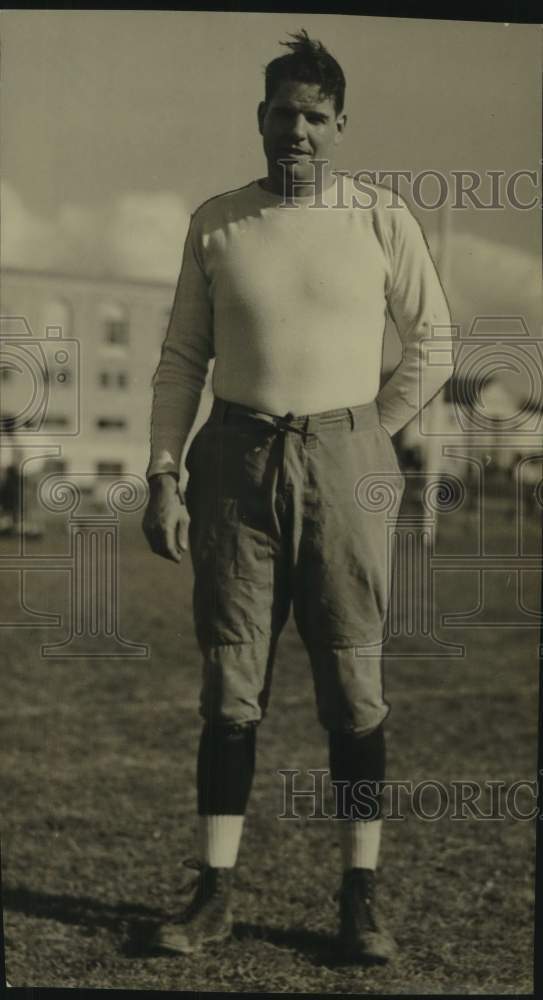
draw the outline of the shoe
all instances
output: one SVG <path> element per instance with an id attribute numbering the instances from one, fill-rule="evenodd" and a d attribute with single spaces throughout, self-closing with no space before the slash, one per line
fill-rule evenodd
<path id="1" fill-rule="evenodd" d="M 342 884 L 339 892 L 340 910 L 340 925 L 339 942 L 343 957 L 354 961 L 384 964 L 394 957 L 397 950 L 394 940 L 376 912 L 375 901 L 375 874 L 371 869 L 353 868 L 344 872 Z"/>
<path id="2" fill-rule="evenodd" d="M 233 923 L 231 904 L 233 869 L 215 868 L 200 862 L 184 862 L 189 867 L 195 867 L 199 869 L 194 896 L 179 922 L 160 925 L 154 935 L 151 943 L 153 948 L 184 955 L 189 955 L 199 951 L 209 944 L 225 941 L 230 935 Z"/>

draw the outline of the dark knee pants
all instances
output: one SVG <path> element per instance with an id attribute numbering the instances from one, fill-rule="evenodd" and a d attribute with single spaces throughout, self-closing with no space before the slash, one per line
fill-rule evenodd
<path id="1" fill-rule="evenodd" d="M 197 637 L 204 659 L 201 713 L 209 721 L 225 723 L 260 722 L 267 707 L 276 644 L 292 604 L 296 625 L 310 657 L 320 722 L 326 729 L 366 733 L 379 726 L 390 710 L 383 697 L 381 647 L 390 591 L 392 564 L 392 533 L 405 484 L 391 439 L 380 423 L 376 403 L 300 417 L 278 418 L 216 399 L 209 419 L 192 440 L 186 462 L 190 476 L 185 497 L 190 519 L 189 542 L 194 571 L 193 607 Z"/>

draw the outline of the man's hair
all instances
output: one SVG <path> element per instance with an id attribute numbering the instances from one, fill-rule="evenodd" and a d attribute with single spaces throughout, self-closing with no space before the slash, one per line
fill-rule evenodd
<path id="1" fill-rule="evenodd" d="M 290 35 L 293 41 L 279 43 L 291 49 L 290 53 L 276 58 L 267 65 L 265 71 L 265 103 L 269 102 L 283 81 L 296 81 L 319 85 L 322 98 L 332 98 L 337 116 L 343 111 L 346 80 L 340 65 L 319 41 L 311 39 L 303 28 L 301 31 Z"/>

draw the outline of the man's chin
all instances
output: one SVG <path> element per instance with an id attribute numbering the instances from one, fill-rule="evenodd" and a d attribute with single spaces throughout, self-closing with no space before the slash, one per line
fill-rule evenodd
<path id="1" fill-rule="evenodd" d="M 289 186 L 293 183 L 302 184 L 315 184 L 315 173 L 313 161 L 308 159 L 298 160 L 292 160 L 285 160 L 277 165 L 278 176 Z"/>

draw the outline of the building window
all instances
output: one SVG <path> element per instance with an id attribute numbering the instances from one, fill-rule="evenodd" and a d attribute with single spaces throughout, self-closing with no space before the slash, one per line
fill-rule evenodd
<path id="1" fill-rule="evenodd" d="M 104 418 L 97 418 L 96 425 L 99 430 L 124 430 L 127 426 L 127 421 L 123 418 Z"/>
<path id="2" fill-rule="evenodd" d="M 64 427 L 68 426 L 69 421 L 67 416 L 65 415 L 47 414 L 44 419 L 42 426 L 48 428 L 57 428 Z"/>
<path id="3" fill-rule="evenodd" d="M 96 473 L 104 475 L 122 475 L 124 471 L 124 462 L 108 461 L 98 461 L 96 467 Z"/>
<path id="4" fill-rule="evenodd" d="M 66 337 L 70 335 L 72 331 L 72 307 L 67 301 L 60 297 L 55 297 L 44 304 L 42 312 L 43 326 L 46 332 L 48 328 L 52 328 L 56 331 L 59 330 L 62 337 Z"/>
<path id="5" fill-rule="evenodd" d="M 127 347 L 129 339 L 129 326 L 127 313 L 125 308 L 117 302 L 103 302 L 100 307 L 100 320 L 102 328 L 103 339 L 106 344 L 121 347 Z"/>
<path id="6" fill-rule="evenodd" d="M 105 325 L 105 338 L 108 343 L 119 346 L 126 346 L 128 342 L 128 327 L 125 320 L 108 320 Z"/>
<path id="7" fill-rule="evenodd" d="M 66 460 L 54 457 L 49 457 L 44 460 L 43 473 L 60 475 L 67 472 L 68 468 L 68 464 Z"/>
<path id="8" fill-rule="evenodd" d="M 126 371 L 102 371 L 99 373 L 98 380 L 100 385 L 105 388 L 126 388 L 128 385 L 128 375 Z"/>

